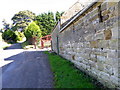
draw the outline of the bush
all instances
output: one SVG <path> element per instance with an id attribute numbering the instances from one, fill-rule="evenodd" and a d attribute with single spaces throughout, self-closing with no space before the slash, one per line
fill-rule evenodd
<path id="1" fill-rule="evenodd" d="M 21 32 L 15 31 L 15 33 L 17 36 L 17 41 L 23 41 L 21 40 L 25 37 L 23 33 Z"/>
<path id="2" fill-rule="evenodd" d="M 16 43 L 17 41 L 17 35 L 15 34 L 16 33 L 9 29 L 5 31 L 4 31 L 2 35 L 2 37 L 6 42 L 11 43 Z"/>
<path id="3" fill-rule="evenodd" d="M 38 25 L 37 26 L 35 22 L 31 22 L 33 23 L 30 23 L 26 29 L 25 28 L 24 34 L 26 38 L 29 43 L 29 44 L 33 44 L 31 43 L 35 41 L 31 41 L 34 40 L 34 37 L 37 41 L 38 43 L 40 36 L 41 38 L 41 31 Z"/>

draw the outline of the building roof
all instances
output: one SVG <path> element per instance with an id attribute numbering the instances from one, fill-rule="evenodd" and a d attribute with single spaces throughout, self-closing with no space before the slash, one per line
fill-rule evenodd
<path id="1" fill-rule="evenodd" d="M 61 24 L 62 24 L 72 17 L 76 14 L 81 10 L 84 8 L 84 4 L 83 6 L 79 1 L 79 0 L 66 11 L 64 13 L 61 17 Z"/>
<path id="2" fill-rule="evenodd" d="M 66 21 L 67 22 L 62 23 L 60 32 L 61 32 L 67 27 L 75 20 L 87 10 L 92 6 L 100 0 L 95 0 L 95 1 L 88 5 L 89 6 L 85 5 L 87 6 L 85 7 L 73 16 Z"/>

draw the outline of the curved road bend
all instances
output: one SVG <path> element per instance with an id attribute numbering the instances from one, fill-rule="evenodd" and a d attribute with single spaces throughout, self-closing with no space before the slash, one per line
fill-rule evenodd
<path id="1" fill-rule="evenodd" d="M 28 50 L 24 51 L 25 50 L 20 51 L 21 47 L 21 45 L 19 44 L 14 44 L 14 45 L 10 47 L 5 50 L 3 50 L 3 53 L 2 53 L 5 59 L 5 61 L 9 60 L 13 60 L 13 62 L 2 67 L 2 88 L 53 88 L 53 76 L 51 71 L 50 68 L 47 56 L 41 51 L 26 51 Z M 11 54 L 13 55 L 8 57 L 4 56 L 6 55 L 8 55 L 6 54 Z M 13 52 L 15 54 L 12 54 Z"/>

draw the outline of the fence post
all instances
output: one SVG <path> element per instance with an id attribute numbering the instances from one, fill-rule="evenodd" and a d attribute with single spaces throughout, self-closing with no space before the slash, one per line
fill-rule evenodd
<path id="1" fill-rule="evenodd" d="M 42 50 L 44 47 L 44 43 L 42 39 L 41 40 L 41 46 Z"/>
<path id="2" fill-rule="evenodd" d="M 57 34 L 57 53 L 59 56 L 59 38 Z"/>

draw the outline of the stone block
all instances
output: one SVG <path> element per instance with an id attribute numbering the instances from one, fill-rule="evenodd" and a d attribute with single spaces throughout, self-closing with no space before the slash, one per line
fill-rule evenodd
<path id="1" fill-rule="evenodd" d="M 111 65 L 105 64 L 105 66 L 104 71 L 109 74 L 111 75 L 115 74 L 113 72 L 113 69 Z"/>
<path id="2" fill-rule="evenodd" d="M 97 33 L 95 35 L 95 40 L 103 40 L 104 39 L 104 35 L 103 31 L 97 31 Z"/>
<path id="3" fill-rule="evenodd" d="M 118 66 L 118 59 L 114 58 L 107 58 L 105 62 L 107 64 L 111 65 L 113 67 Z M 114 63 L 114 64 L 113 65 L 113 63 Z"/>
<path id="4" fill-rule="evenodd" d="M 119 60 L 120 58 L 120 51 L 119 48 L 117 52 L 119 53 L 117 53 Z"/>
<path id="5" fill-rule="evenodd" d="M 83 42 L 79 42 L 79 48 L 83 47 L 84 43 L 83 45 Z"/>
<path id="6" fill-rule="evenodd" d="M 86 71 L 89 76 L 90 69 L 91 71 L 90 66 L 86 66 Z"/>
<path id="7" fill-rule="evenodd" d="M 94 40 L 94 34 L 87 34 L 89 35 L 85 36 L 85 40 L 87 41 L 91 41 Z"/>
<path id="8" fill-rule="evenodd" d="M 105 23 L 98 23 L 100 24 L 96 24 L 95 23 L 94 28 L 96 31 L 96 33 L 100 33 L 101 31 L 101 34 L 106 27 Z"/>
<path id="9" fill-rule="evenodd" d="M 112 49 L 116 49 L 117 50 L 119 45 L 118 44 L 118 39 L 111 39 L 113 40 L 109 40 L 109 48 Z"/>
<path id="10" fill-rule="evenodd" d="M 90 55 L 92 51 L 91 48 L 83 48 L 85 49 L 85 53 Z"/>
<path id="11" fill-rule="evenodd" d="M 105 56 L 101 56 L 97 55 L 97 62 L 103 62 L 101 63 L 106 62 L 107 58 Z"/>
<path id="12" fill-rule="evenodd" d="M 95 68 L 96 67 L 91 67 L 91 73 L 93 70 L 96 74 L 97 75 L 100 71 Z"/>
<path id="13" fill-rule="evenodd" d="M 107 2 L 105 2 L 101 4 L 101 11 L 108 9 L 107 8 Z"/>
<path id="14" fill-rule="evenodd" d="M 120 50 L 120 39 L 118 39 L 118 50 Z"/>
<path id="15" fill-rule="evenodd" d="M 90 59 L 90 58 L 89 54 L 84 53 L 80 53 L 80 56 L 85 59 Z"/>
<path id="16" fill-rule="evenodd" d="M 111 7 L 109 8 L 110 14 L 109 13 L 110 18 L 112 18 L 118 15 L 118 11 L 114 5 L 113 7 Z"/>
<path id="17" fill-rule="evenodd" d="M 110 80 L 114 85 L 118 86 L 119 83 L 118 78 L 118 77 L 112 75 L 110 78 Z"/>
<path id="18" fill-rule="evenodd" d="M 97 62 L 96 68 L 101 71 L 104 71 L 104 64 L 101 62 Z"/>
<path id="19" fill-rule="evenodd" d="M 90 56 L 90 60 L 93 60 L 91 61 L 97 62 L 97 55 L 91 54 Z"/>
<path id="20" fill-rule="evenodd" d="M 107 8 L 110 8 L 117 5 L 117 2 L 108 2 L 107 4 Z"/>
<path id="21" fill-rule="evenodd" d="M 94 23 L 94 19 L 95 21 L 98 17 L 99 18 L 98 12 L 97 14 L 95 14 L 89 19 L 92 23 L 93 20 Z"/>
<path id="22" fill-rule="evenodd" d="M 83 62 L 84 58 L 83 58 L 79 56 L 80 57 L 76 57 L 75 60 L 79 62 Z"/>
<path id="23" fill-rule="evenodd" d="M 105 82 L 110 80 L 110 75 L 104 72 L 100 72 L 99 75 L 100 76 L 103 81 L 104 79 L 104 83 Z"/>
<path id="24" fill-rule="evenodd" d="M 117 64 L 116 67 L 113 68 L 113 75 L 119 78 L 120 78 L 120 71 L 119 73 L 118 69 L 119 71 L 118 66 Z"/>
<path id="25" fill-rule="evenodd" d="M 110 40 L 112 36 L 112 31 L 110 30 L 104 30 L 105 41 L 106 40 Z"/>
<path id="26" fill-rule="evenodd" d="M 96 67 L 96 63 L 93 61 L 89 60 L 89 66 L 92 67 Z"/>
<path id="27" fill-rule="evenodd" d="M 91 17 L 98 13 L 98 8 L 93 9 L 90 13 L 90 17 Z"/>
<path id="28" fill-rule="evenodd" d="M 75 61 L 74 64 L 84 69 L 85 71 L 86 67 L 86 64 L 85 64 Z"/>
<path id="29" fill-rule="evenodd" d="M 111 18 L 105 22 L 106 29 L 107 28 L 112 28 L 116 27 L 115 24 L 117 22 L 117 18 Z M 117 24 L 117 26 L 118 26 L 118 25 Z"/>
<path id="30" fill-rule="evenodd" d="M 99 55 L 97 56 L 101 55 L 101 49 L 96 49 L 96 47 L 93 51 L 92 49 L 92 54 Z"/>
<path id="31" fill-rule="evenodd" d="M 107 53 L 107 58 L 116 58 L 117 60 L 118 56 L 118 51 L 116 50 L 112 50 L 108 52 Z"/>
<path id="32" fill-rule="evenodd" d="M 109 48 L 109 41 L 107 40 L 98 40 L 98 47 L 101 48 Z"/>
<path id="33" fill-rule="evenodd" d="M 99 18 L 96 18 L 96 20 L 95 18 L 93 22 L 92 20 L 92 24 L 95 25 L 99 24 Z"/>
<path id="34" fill-rule="evenodd" d="M 102 16 L 104 16 L 109 15 L 110 11 L 109 10 L 105 10 L 103 11 L 102 12 Z"/>
<path id="35" fill-rule="evenodd" d="M 115 27 L 111 29 L 112 33 L 112 39 L 117 39 L 118 37 L 118 27 Z"/>
<path id="36" fill-rule="evenodd" d="M 105 21 L 109 19 L 109 15 L 106 15 L 102 17 L 102 21 Z"/>
<path id="37" fill-rule="evenodd" d="M 93 48 L 98 48 L 98 41 L 90 41 L 90 47 Z"/>

